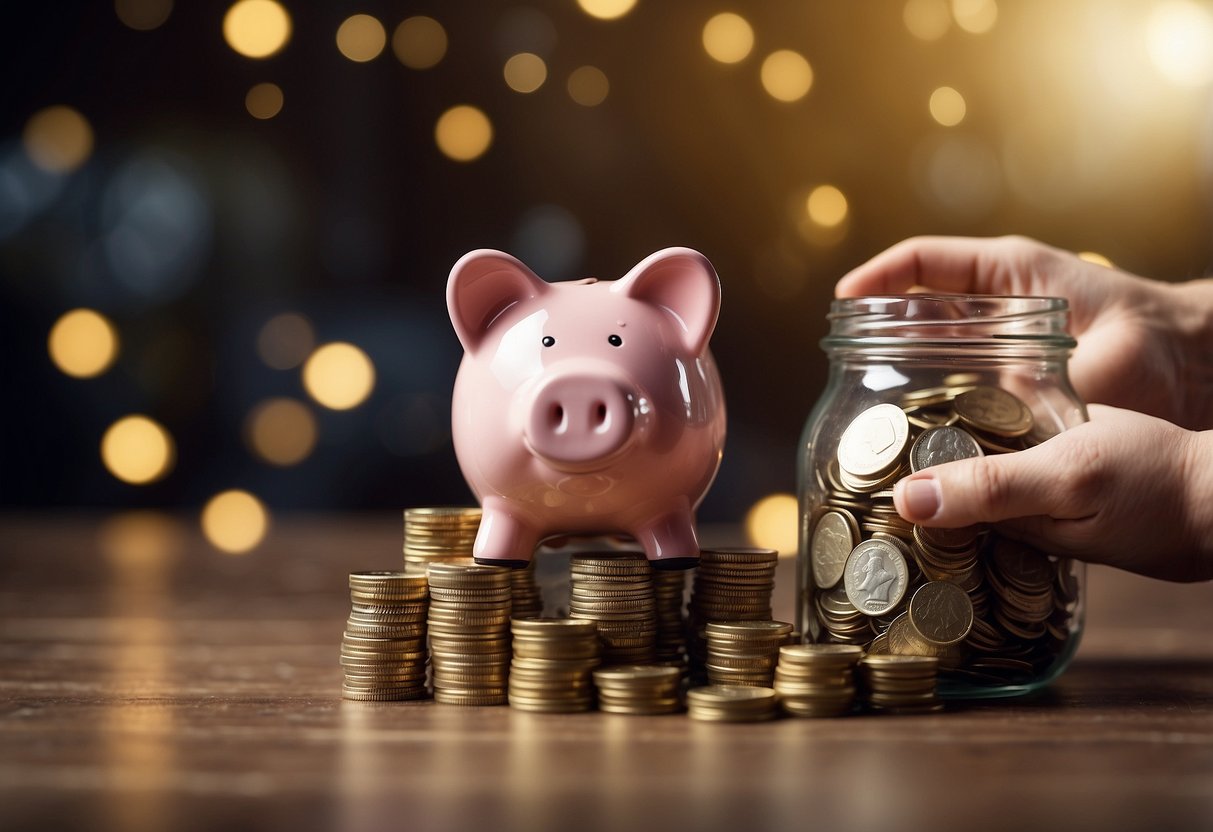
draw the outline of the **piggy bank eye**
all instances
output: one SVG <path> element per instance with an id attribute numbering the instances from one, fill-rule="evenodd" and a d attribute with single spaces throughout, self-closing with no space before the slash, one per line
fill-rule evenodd
<path id="1" fill-rule="evenodd" d="M 622 346 L 623 342 L 622 338 L 617 334 L 611 334 L 607 339 L 609 344 L 615 347 Z"/>
<path id="2" fill-rule="evenodd" d="M 552 347 L 556 342 L 554 337 L 550 335 L 547 335 L 542 338 L 541 342 L 544 347 Z"/>

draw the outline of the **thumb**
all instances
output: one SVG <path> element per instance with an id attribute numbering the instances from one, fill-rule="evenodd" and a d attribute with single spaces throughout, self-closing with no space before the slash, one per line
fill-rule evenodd
<path id="1" fill-rule="evenodd" d="M 952 528 L 1038 515 L 1047 515 L 1058 506 L 1057 496 L 1052 493 L 1056 487 L 1057 474 L 1037 462 L 1037 455 L 1030 450 L 1017 453 L 961 460 L 925 469 L 904 478 L 894 486 L 894 504 L 900 516 L 911 523 Z"/>

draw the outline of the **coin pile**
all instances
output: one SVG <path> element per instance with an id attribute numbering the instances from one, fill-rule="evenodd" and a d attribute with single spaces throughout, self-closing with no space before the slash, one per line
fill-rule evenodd
<path id="1" fill-rule="evenodd" d="M 859 663 L 864 684 L 864 701 L 867 706 L 877 710 L 899 714 L 922 713 L 941 711 L 943 706 L 936 693 L 939 660 L 933 656 L 883 655 L 866 655 Z"/>
<path id="2" fill-rule="evenodd" d="M 381 701 L 420 699 L 427 695 L 425 634 L 428 595 L 425 577 L 401 572 L 355 572 L 348 575 L 352 607 L 343 638 L 340 661 L 344 669 L 343 697 L 352 700 Z"/>
<path id="3" fill-rule="evenodd" d="M 511 621 L 513 634 L 513 652 L 509 680 L 509 704 L 516 709 L 534 712 L 563 713 L 588 711 L 594 706 L 594 692 L 591 673 L 600 662 L 596 623 L 592 620 L 564 618 L 515 618 Z"/>
<path id="4" fill-rule="evenodd" d="M 507 702 L 507 681 L 511 656 L 510 622 L 511 610 L 511 587 L 509 570 L 501 567 L 456 563 L 431 562 L 427 569 L 430 603 L 428 622 L 435 700 L 442 703 L 465 705 L 499 705 Z"/>
<path id="5" fill-rule="evenodd" d="M 817 475 L 822 500 L 810 517 L 803 603 L 822 630 L 816 640 L 863 646 L 868 652 L 933 656 L 940 660 L 940 676 L 947 682 L 993 686 L 1030 682 L 1057 660 L 1070 638 L 1078 591 L 1070 560 L 1052 560 L 1031 547 L 1012 542 L 985 528 L 944 529 L 913 526 L 896 515 L 891 485 L 909 473 L 954 460 L 1021 450 L 1047 438 L 1026 405 L 1010 392 L 978 382 L 971 376 L 949 378 L 949 386 L 906 392 L 897 403 L 880 403 L 858 414 L 841 435 L 835 457 Z M 919 592 L 928 587 L 915 615 L 912 610 Z"/>
<path id="6" fill-rule="evenodd" d="M 482 514 L 481 509 L 469 507 L 420 507 L 404 509 L 404 539 L 403 552 L 406 568 L 412 567 L 423 573 L 428 563 L 471 557 Z"/>
<path id="7" fill-rule="evenodd" d="M 693 581 L 687 620 L 687 634 L 693 673 L 698 675 L 707 663 L 707 644 L 705 628 L 708 622 L 728 622 L 752 620 L 768 620 L 772 618 L 771 598 L 778 555 L 774 549 L 735 548 L 731 549 L 706 549 L 702 551 Z"/>
<path id="8" fill-rule="evenodd" d="M 661 665 L 621 665 L 597 669 L 592 674 L 598 693 L 598 705 L 600 710 L 610 713 L 633 715 L 653 715 L 673 713 L 681 709 L 682 703 L 679 694 L 681 679 L 680 668 Z"/>
<path id="9" fill-rule="evenodd" d="M 685 624 L 683 614 L 685 587 L 685 570 L 661 570 L 653 569 L 652 573 L 654 593 L 656 605 L 656 662 L 685 666 L 687 660 L 686 649 Z"/>
<path id="10" fill-rule="evenodd" d="M 510 576 L 512 591 L 512 615 L 516 618 L 529 618 L 542 616 L 544 608 L 544 603 L 542 593 L 535 580 L 536 568 L 536 560 L 533 556 L 525 568 L 510 569 Z"/>
<path id="11" fill-rule="evenodd" d="M 771 688 L 728 685 L 710 685 L 689 689 L 686 697 L 688 716 L 696 720 L 718 722 L 753 722 L 771 719 L 778 715 L 776 691 Z"/>
<path id="12" fill-rule="evenodd" d="M 602 645 L 602 660 L 604 665 L 631 664 L 647 664 L 655 661 L 657 632 L 656 609 L 651 567 L 643 554 L 636 552 L 575 553 L 570 559 L 570 617 L 593 620 L 597 625 L 598 636 Z"/>
<path id="13" fill-rule="evenodd" d="M 771 687 L 781 647 L 785 645 L 793 628 L 791 624 L 772 620 L 727 622 L 715 621 L 706 623 L 707 657 L 706 669 L 710 683 L 714 685 L 738 685 L 758 687 Z"/>
<path id="14" fill-rule="evenodd" d="M 774 679 L 774 687 L 784 711 L 796 716 L 809 717 L 839 717 L 853 709 L 856 699 L 854 670 L 863 653 L 862 649 L 854 645 L 834 644 L 803 644 L 785 646 L 781 648 Z"/>

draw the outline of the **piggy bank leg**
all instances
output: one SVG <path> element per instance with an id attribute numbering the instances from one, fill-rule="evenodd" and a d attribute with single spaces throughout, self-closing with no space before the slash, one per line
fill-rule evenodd
<path id="1" fill-rule="evenodd" d="M 647 558 L 656 570 L 683 570 L 692 568 L 698 564 L 699 550 L 693 514 L 689 505 L 659 516 L 634 531 L 634 535 L 644 550 Z"/>
<path id="2" fill-rule="evenodd" d="M 485 565 L 493 565 L 514 568 L 527 567 L 538 544 L 538 534 L 533 525 L 507 511 L 500 501 L 488 498 L 484 501 L 482 518 L 473 550 L 475 562 Z"/>

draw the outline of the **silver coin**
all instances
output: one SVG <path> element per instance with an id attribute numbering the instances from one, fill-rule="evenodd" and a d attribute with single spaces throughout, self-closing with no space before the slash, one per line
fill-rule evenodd
<path id="1" fill-rule="evenodd" d="M 881 615 L 897 606 L 904 597 L 908 584 L 907 564 L 899 548 L 886 540 L 871 539 L 862 542 L 852 550 L 844 569 L 844 587 L 848 598 L 857 609 L 869 616 Z"/>
<path id="2" fill-rule="evenodd" d="M 962 429 L 952 426 L 941 426 L 924 430 L 914 442 L 910 452 L 911 471 L 916 472 L 926 468 L 958 460 L 983 456 L 984 453 L 975 438 Z"/>
<path id="3" fill-rule="evenodd" d="M 905 413 L 896 405 L 886 403 L 876 405 L 860 413 L 849 425 L 840 439 L 837 454 L 840 468 L 855 477 L 868 478 L 884 473 L 897 464 L 908 440 L 909 424 Z"/>
<path id="4" fill-rule="evenodd" d="M 858 524 L 846 514 L 837 510 L 831 510 L 822 514 L 818 520 L 811 539 L 811 558 L 813 575 L 817 588 L 828 589 L 834 586 L 841 580 L 847 559 L 858 540 Z"/>

